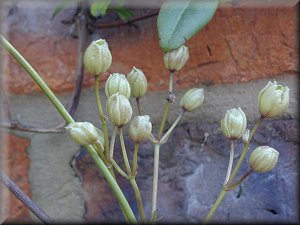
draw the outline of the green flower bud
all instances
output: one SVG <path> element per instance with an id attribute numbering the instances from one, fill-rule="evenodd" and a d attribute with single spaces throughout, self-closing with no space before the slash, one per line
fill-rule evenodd
<path id="1" fill-rule="evenodd" d="M 275 166 L 276 165 L 278 160 L 279 152 L 272 148 L 268 146 L 261 146 L 257 148 L 250 154 L 249 161 L 249 165 L 253 171 L 260 173 L 271 171 Z"/>
<path id="2" fill-rule="evenodd" d="M 177 49 L 172 50 L 168 52 L 165 52 L 164 57 L 164 61 L 165 67 L 169 70 L 173 71 L 174 70 L 178 71 L 179 70 L 185 65 L 189 58 L 189 54 L 188 47 L 187 47 L 183 45 Z"/>
<path id="3" fill-rule="evenodd" d="M 270 82 L 260 91 L 258 98 L 259 108 L 261 116 L 266 118 L 270 118 L 278 116 L 284 111 L 285 111 L 289 104 L 289 89 L 287 86 L 277 85 L 276 81 L 272 82 L 268 81 Z"/>
<path id="4" fill-rule="evenodd" d="M 83 61 L 85 67 L 88 72 L 93 75 L 98 75 L 107 71 L 111 65 L 112 61 L 112 56 L 105 39 L 100 39 L 95 41 L 94 41 L 89 45 L 84 54 Z"/>
<path id="5" fill-rule="evenodd" d="M 125 96 L 121 95 L 118 93 L 111 95 L 108 99 L 106 105 L 107 111 L 109 115 L 111 122 L 116 126 L 120 128 L 121 127 L 122 127 L 130 121 L 132 114 L 132 108 L 129 101 Z"/>
<path id="6" fill-rule="evenodd" d="M 183 109 L 184 110 L 190 112 L 196 109 L 203 103 L 204 97 L 204 92 L 202 88 L 193 88 L 186 92 L 182 98 L 181 99 L 180 105 Z"/>
<path id="7" fill-rule="evenodd" d="M 112 73 L 114 74 L 111 74 L 106 82 L 105 87 L 105 93 L 107 97 L 108 97 L 116 93 L 120 93 L 119 94 L 124 96 L 128 99 L 130 98 L 131 92 L 130 85 L 128 81 L 125 76 L 125 75 L 117 73 Z"/>
<path id="8" fill-rule="evenodd" d="M 131 89 L 131 96 L 135 98 L 139 98 L 143 97 L 147 90 L 147 80 L 143 72 L 139 69 L 135 67 L 133 67 L 133 68 L 129 74 L 127 76 L 127 80 L 129 81 Z"/>
<path id="9" fill-rule="evenodd" d="M 239 139 L 243 134 L 246 128 L 247 122 L 247 120 L 245 114 L 240 108 L 237 109 L 233 109 L 227 110 L 227 111 L 225 115 L 221 121 L 221 129 L 224 135 L 229 138 L 235 140 L 235 139 Z"/>
<path id="10" fill-rule="evenodd" d="M 95 143 L 98 139 L 98 133 L 94 125 L 88 122 L 72 122 L 65 127 L 70 136 L 72 140 L 79 144 L 84 146 L 87 145 Z"/>
<path id="11" fill-rule="evenodd" d="M 148 139 L 151 133 L 152 129 L 152 125 L 150 121 L 149 122 L 150 117 L 147 115 L 143 115 L 145 116 L 137 116 L 130 122 L 129 127 L 129 136 L 135 143 L 139 143 Z"/>

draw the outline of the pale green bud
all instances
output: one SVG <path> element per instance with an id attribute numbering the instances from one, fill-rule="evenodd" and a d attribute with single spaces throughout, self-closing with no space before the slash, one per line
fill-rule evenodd
<path id="1" fill-rule="evenodd" d="M 177 71 L 179 70 L 185 65 L 189 58 L 189 54 L 188 47 L 187 47 L 183 45 L 177 49 L 172 50 L 164 53 L 164 63 L 166 68 L 171 71 Z"/>
<path id="2" fill-rule="evenodd" d="M 112 123 L 116 126 L 120 128 L 121 127 L 128 123 L 130 121 L 132 114 L 132 108 L 129 101 L 125 96 L 121 95 L 118 93 L 111 95 L 108 99 L 106 105 L 107 111 L 109 115 L 109 117 Z"/>
<path id="3" fill-rule="evenodd" d="M 150 117 L 147 115 L 143 115 L 145 116 L 137 116 L 130 122 L 129 127 L 129 136 L 135 143 L 139 143 L 148 139 L 151 133 L 152 129 L 152 125 L 150 121 L 149 122 Z"/>
<path id="4" fill-rule="evenodd" d="M 127 76 L 127 80 L 129 81 L 131 89 L 131 96 L 135 98 L 139 98 L 143 97 L 147 90 L 147 80 L 143 72 L 139 69 L 135 67 L 133 67 L 133 68 L 129 74 Z"/>
<path id="5" fill-rule="evenodd" d="M 289 89 L 287 86 L 277 85 L 276 81 L 273 82 L 269 81 L 269 82 L 260 92 L 258 98 L 259 108 L 261 116 L 266 118 L 270 118 L 278 116 L 284 111 L 285 111 L 289 104 Z"/>
<path id="6" fill-rule="evenodd" d="M 65 127 L 70 136 L 72 140 L 81 145 L 87 145 L 95 143 L 98 139 L 98 133 L 94 125 L 88 122 L 72 122 Z"/>
<path id="7" fill-rule="evenodd" d="M 130 84 L 129 83 L 124 74 L 114 73 L 110 75 L 106 82 L 105 87 L 105 93 L 107 97 L 108 97 L 116 93 L 120 93 L 119 94 L 124 96 L 128 99 L 130 98 L 131 92 Z"/>
<path id="8" fill-rule="evenodd" d="M 261 146 L 257 148 L 250 154 L 249 161 L 249 165 L 253 171 L 260 173 L 271 171 L 275 166 L 276 165 L 278 160 L 279 152 L 272 148 L 268 146 Z"/>
<path id="9" fill-rule="evenodd" d="M 204 92 L 202 88 L 193 88 L 186 92 L 182 98 L 181 99 L 180 105 L 183 109 L 184 110 L 190 112 L 196 109 L 203 103 L 204 97 Z"/>
<path id="10" fill-rule="evenodd" d="M 98 75 L 107 71 L 111 65 L 112 61 L 112 56 L 109 49 L 108 45 L 104 39 L 101 39 L 94 41 L 89 45 L 84 54 L 83 61 L 85 67 L 88 72 L 93 75 Z"/>
<path id="11" fill-rule="evenodd" d="M 237 109 L 233 109 L 227 110 L 226 114 L 225 115 L 221 121 L 221 129 L 224 135 L 229 138 L 235 140 L 235 139 L 239 139 L 243 134 L 245 130 L 247 125 L 247 121 L 245 113 L 239 108 Z"/>
<path id="12" fill-rule="evenodd" d="M 247 143 L 249 139 L 250 134 L 250 130 L 249 129 L 245 129 L 245 130 L 242 135 L 242 139 L 244 143 Z"/>

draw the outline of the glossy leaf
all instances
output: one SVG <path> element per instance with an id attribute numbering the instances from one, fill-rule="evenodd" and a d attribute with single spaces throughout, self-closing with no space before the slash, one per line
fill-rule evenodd
<path id="1" fill-rule="evenodd" d="M 183 0 L 179 1 L 169 1 L 164 3 L 161 8 L 158 16 L 157 21 L 158 30 L 160 41 L 160 46 L 166 51 L 179 48 L 183 44 L 194 35 L 208 23 L 212 18 L 215 13 L 218 6 L 218 0 Z"/>
<path id="2" fill-rule="evenodd" d="M 117 8 L 113 10 L 116 12 L 120 19 L 124 20 L 122 21 L 127 21 L 128 19 L 134 15 L 134 13 L 130 10 L 123 8 Z"/>
<path id="3" fill-rule="evenodd" d="M 93 2 L 90 8 L 90 12 L 92 16 L 96 17 L 101 16 L 105 16 L 109 5 L 110 5 L 111 1 L 112 0 L 97 0 Z"/>

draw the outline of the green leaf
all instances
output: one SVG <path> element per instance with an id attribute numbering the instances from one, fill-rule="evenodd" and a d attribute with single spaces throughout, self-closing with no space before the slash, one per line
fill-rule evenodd
<path id="1" fill-rule="evenodd" d="M 61 4 L 58 4 L 55 8 L 51 17 L 51 20 L 56 16 L 64 9 L 66 8 L 69 3 L 74 2 L 74 0 L 64 0 L 59 3 Z"/>
<path id="2" fill-rule="evenodd" d="M 135 14 L 130 10 L 123 8 L 117 8 L 113 10 L 116 12 L 120 19 L 122 19 L 124 21 L 129 21 L 127 20 Z"/>
<path id="3" fill-rule="evenodd" d="M 90 12 L 92 16 L 97 17 L 101 15 L 101 16 L 105 16 L 109 5 L 110 5 L 111 1 L 112 0 L 97 0 L 93 2 L 90 9 Z"/>
<path id="4" fill-rule="evenodd" d="M 183 44 L 194 35 L 201 29 L 211 20 L 217 9 L 218 5 L 218 0 L 183 0 L 179 1 L 169 1 L 164 3 L 161 8 L 158 16 L 157 21 L 158 30 L 160 41 L 160 46 L 166 51 L 179 48 Z"/>

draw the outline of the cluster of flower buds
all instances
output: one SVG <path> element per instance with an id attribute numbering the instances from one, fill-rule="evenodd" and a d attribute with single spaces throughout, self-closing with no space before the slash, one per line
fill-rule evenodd
<path id="1" fill-rule="evenodd" d="M 236 109 L 233 109 L 227 110 L 225 115 L 224 116 L 221 121 L 221 129 L 224 135 L 225 136 L 233 140 L 239 139 L 243 134 L 246 129 L 247 123 L 246 115 L 245 114 L 240 108 Z"/>
<path id="2" fill-rule="evenodd" d="M 166 68 L 171 71 L 177 71 L 179 70 L 185 65 L 189 58 L 189 52 L 187 47 L 183 45 L 177 49 L 172 50 L 164 53 L 164 63 Z"/>
<path id="3" fill-rule="evenodd" d="M 94 41 L 89 45 L 84 54 L 83 61 L 85 67 L 88 72 L 93 75 L 99 75 L 107 71 L 111 65 L 112 61 L 112 56 L 108 47 L 108 45 L 104 39 L 101 39 Z"/>

